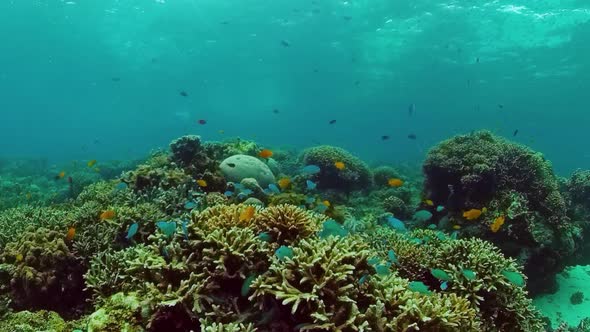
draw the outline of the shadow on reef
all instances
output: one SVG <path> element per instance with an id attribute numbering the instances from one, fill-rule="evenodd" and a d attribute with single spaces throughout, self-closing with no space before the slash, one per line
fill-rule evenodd
<path id="1" fill-rule="evenodd" d="M 383 165 L 372 169 L 344 149 L 326 146 L 313 147 L 299 154 L 277 149 L 272 157 L 259 155 L 261 148 L 249 141 L 202 142 L 198 136 L 184 136 L 171 143 L 169 152 L 158 152 L 114 181 L 102 181 L 86 186 L 74 200 L 48 207 L 22 206 L 0 212 L 0 331 L 18 324 L 40 330 L 133 331 L 417 331 L 542 331 L 544 324 L 525 290 L 548 290 L 556 272 L 577 252 L 583 223 L 570 223 L 571 216 L 588 217 L 583 192 L 586 177 L 579 175 L 562 186 L 563 194 L 549 164 L 538 154 L 483 131 L 445 141 L 430 151 L 424 166 L 424 195 L 420 194 L 422 178 Z M 46 317 L 46 325 L 30 321 Z"/>

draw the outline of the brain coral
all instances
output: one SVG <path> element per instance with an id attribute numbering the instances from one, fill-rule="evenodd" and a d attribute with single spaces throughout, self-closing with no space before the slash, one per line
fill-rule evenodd
<path id="1" fill-rule="evenodd" d="M 372 184 L 372 175 L 367 165 L 361 160 L 342 148 L 326 145 L 309 148 L 304 151 L 302 156 L 303 162 L 307 165 L 316 165 L 320 167 L 320 172 L 314 176 L 318 182 L 318 188 L 323 189 L 327 189 L 356 190 L 366 188 Z M 344 165 L 344 169 L 338 169 L 334 164 L 341 161 Z"/>

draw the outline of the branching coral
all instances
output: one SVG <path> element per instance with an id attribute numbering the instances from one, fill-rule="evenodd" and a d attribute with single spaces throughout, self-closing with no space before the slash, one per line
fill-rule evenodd
<path id="1" fill-rule="evenodd" d="M 290 244 L 297 240 L 311 236 L 320 230 L 323 222 L 327 219 L 324 216 L 313 213 L 292 205 L 279 205 L 269 207 L 260 211 L 256 217 L 255 226 L 260 232 L 267 232 L 271 237 L 273 241 L 281 245 L 286 244 Z"/>

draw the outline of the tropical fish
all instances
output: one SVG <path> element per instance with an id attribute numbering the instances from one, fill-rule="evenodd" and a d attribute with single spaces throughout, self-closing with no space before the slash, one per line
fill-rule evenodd
<path id="1" fill-rule="evenodd" d="M 200 187 L 207 187 L 207 185 L 208 185 L 206 180 L 202 179 L 198 179 L 196 182 L 199 186 Z"/>
<path id="2" fill-rule="evenodd" d="M 176 223 L 173 221 L 167 222 L 169 221 L 159 221 L 155 224 L 160 230 L 165 235 L 168 237 L 172 237 L 174 234 L 176 230 Z"/>
<path id="3" fill-rule="evenodd" d="M 463 214 L 463 217 L 468 220 L 474 220 L 478 219 L 481 215 L 482 214 L 482 210 L 478 209 L 471 209 L 467 211 L 466 210 Z"/>
<path id="4" fill-rule="evenodd" d="M 411 281 L 408 288 L 413 291 L 416 292 L 423 294 L 427 294 L 425 295 L 431 294 L 429 287 L 422 282 L 420 281 Z"/>
<path id="5" fill-rule="evenodd" d="M 234 192 L 233 191 L 229 191 L 229 190 L 225 192 L 224 195 L 224 196 L 229 197 L 233 196 Z"/>
<path id="6" fill-rule="evenodd" d="M 257 275 L 256 274 L 252 274 L 247 278 L 245 279 L 243 284 L 241 288 L 241 295 L 242 297 L 246 297 L 250 291 L 250 287 L 252 283 L 257 277 Z"/>
<path id="7" fill-rule="evenodd" d="M 335 163 L 334 161 L 334 165 L 338 170 L 342 170 L 345 169 L 345 165 L 344 163 L 340 161 L 336 161 Z"/>
<path id="8" fill-rule="evenodd" d="M 398 260 L 396 255 L 394 251 L 395 250 L 390 249 L 388 252 L 388 257 L 391 263 L 396 264 L 398 263 Z"/>
<path id="9" fill-rule="evenodd" d="M 525 281 L 523 277 L 520 273 L 515 271 L 503 270 L 501 274 L 512 283 L 517 286 L 522 287 L 525 285 Z"/>
<path id="10" fill-rule="evenodd" d="M 374 267 L 375 269 L 377 274 L 379 275 L 386 276 L 390 274 L 391 272 L 391 271 L 388 264 L 378 264 Z"/>
<path id="11" fill-rule="evenodd" d="M 310 180 L 306 180 L 307 191 L 308 190 L 315 190 L 317 186 L 317 184 Z"/>
<path id="12" fill-rule="evenodd" d="M 188 210 L 194 209 L 197 205 L 197 203 L 193 201 L 188 201 L 184 204 L 184 208 Z"/>
<path id="13" fill-rule="evenodd" d="M 218 130 L 218 133 L 222 135 L 226 132 L 223 130 Z"/>
<path id="14" fill-rule="evenodd" d="M 387 219 L 387 224 L 394 229 L 398 231 L 404 232 L 408 231 L 407 230 L 404 223 L 400 220 L 394 217 L 390 216 L 388 216 Z"/>
<path id="15" fill-rule="evenodd" d="M 412 140 L 416 140 L 417 138 L 418 137 L 414 134 L 412 133 L 407 136 L 407 137 Z"/>
<path id="16" fill-rule="evenodd" d="M 436 278 L 440 280 L 447 281 L 449 281 L 451 278 L 448 273 L 443 270 L 439 269 L 431 269 L 430 271 L 432 275 Z"/>
<path id="17" fill-rule="evenodd" d="M 261 232 L 258 236 L 259 239 L 265 242 L 271 242 L 272 240 L 272 238 L 270 234 L 266 232 Z"/>
<path id="18" fill-rule="evenodd" d="M 279 260 L 283 261 L 288 258 L 290 259 L 293 258 L 293 254 L 294 254 L 292 249 L 286 246 L 282 245 L 275 251 L 275 254 Z"/>
<path id="19" fill-rule="evenodd" d="M 76 231 L 75 227 L 69 227 L 69 228 L 66 234 L 66 240 L 68 241 L 72 241 L 75 235 Z"/>
<path id="20" fill-rule="evenodd" d="M 347 236 L 348 232 L 344 227 L 334 220 L 333 219 L 329 219 L 323 223 L 322 230 L 317 234 L 321 238 L 325 238 L 329 236 L 338 236 L 342 237 Z"/>
<path id="21" fill-rule="evenodd" d="M 440 205 L 438 206 L 437 206 L 436 210 L 437 212 L 441 212 L 445 209 L 444 206 Z"/>
<path id="22" fill-rule="evenodd" d="M 88 160 L 87 165 L 89 167 L 93 167 L 97 162 L 98 161 L 94 159 L 89 161 Z"/>
<path id="23" fill-rule="evenodd" d="M 329 124 L 332 125 L 336 123 L 336 120 L 334 119 L 332 120 L 331 121 L 330 119 Z"/>
<path id="24" fill-rule="evenodd" d="M 246 221 L 250 221 L 254 215 L 255 214 L 255 210 L 254 206 L 248 206 L 242 210 L 239 217 L 239 221 L 241 222 Z"/>
<path id="25" fill-rule="evenodd" d="M 29 192 L 26 193 L 26 198 L 27 200 L 31 200 L 32 198 L 32 194 Z"/>
<path id="26" fill-rule="evenodd" d="M 323 213 L 327 211 L 329 207 L 324 204 L 319 204 L 315 207 L 315 211 L 319 213 Z"/>
<path id="27" fill-rule="evenodd" d="M 188 93 L 187 92 L 183 90 L 184 91 L 180 91 L 179 94 L 184 97 L 187 97 L 188 95 Z"/>
<path id="28" fill-rule="evenodd" d="M 404 181 L 398 178 L 391 178 L 389 179 L 388 180 L 388 185 L 391 187 L 399 187 L 403 185 L 404 183 Z"/>
<path id="29" fill-rule="evenodd" d="M 424 222 L 429 220 L 433 217 L 432 213 L 426 210 L 419 210 L 414 214 L 413 219 L 419 222 Z"/>
<path id="30" fill-rule="evenodd" d="M 199 123 L 197 124 L 204 125 L 208 122 L 204 119 L 200 119 L 197 121 Z"/>
<path id="31" fill-rule="evenodd" d="M 415 108 L 415 104 L 413 103 L 409 105 L 408 108 L 408 115 L 411 116 L 414 114 Z"/>
<path id="32" fill-rule="evenodd" d="M 127 188 L 128 188 L 128 184 L 124 182 L 122 182 L 118 183 L 115 187 L 115 190 L 120 191 L 118 190 L 123 190 Z"/>
<path id="33" fill-rule="evenodd" d="M 286 40 L 281 40 L 281 45 L 284 47 L 289 47 L 290 45 L 290 43 Z"/>
<path id="34" fill-rule="evenodd" d="M 371 276 L 368 274 L 364 274 L 359 280 L 359 284 L 361 285 Z"/>
<path id="35" fill-rule="evenodd" d="M 263 149 L 258 153 L 259 157 L 264 158 L 270 158 L 273 154 L 273 152 L 271 150 L 267 149 Z"/>
<path id="36" fill-rule="evenodd" d="M 139 227 L 138 223 L 133 223 L 128 229 L 126 237 L 127 240 L 131 240 L 137 232 Z"/>
<path id="37" fill-rule="evenodd" d="M 316 174 L 320 172 L 320 167 L 316 165 L 308 165 L 304 167 L 303 166 L 302 173 L 310 175 Z"/>
<path id="38" fill-rule="evenodd" d="M 515 137 L 519 132 L 519 131 L 517 128 L 513 133 L 513 137 Z"/>
<path id="39" fill-rule="evenodd" d="M 426 199 L 423 201 L 426 205 L 431 206 L 433 206 L 434 205 L 432 200 L 428 199 Z"/>
<path id="40" fill-rule="evenodd" d="M 369 265 L 373 265 L 373 266 L 379 263 L 380 259 L 377 257 L 372 257 L 367 260 L 367 262 Z"/>
<path id="41" fill-rule="evenodd" d="M 326 207 L 330 207 L 331 205 L 331 204 L 328 200 L 324 200 L 323 202 L 322 200 L 322 204 L 326 206 Z"/>
<path id="42" fill-rule="evenodd" d="M 113 210 L 106 210 L 101 213 L 100 218 L 102 220 L 108 220 L 112 219 L 116 216 L 116 212 Z"/>
<path id="43" fill-rule="evenodd" d="M 281 189 L 285 189 L 288 188 L 291 183 L 291 180 L 287 177 L 283 178 L 281 178 L 278 182 L 278 184 Z"/>
<path id="44" fill-rule="evenodd" d="M 55 178 L 57 179 L 61 179 L 64 178 L 66 173 L 64 172 L 66 171 L 61 171 L 61 172 L 57 174 Z"/>
<path id="45" fill-rule="evenodd" d="M 276 186 L 278 185 L 273 184 L 269 184 L 268 188 L 271 192 L 276 194 L 280 193 L 280 191 L 278 187 Z"/>
<path id="46" fill-rule="evenodd" d="M 384 140 L 389 140 L 390 138 L 390 136 L 388 135 L 382 135 L 381 138 L 381 140 L 386 141 Z"/>
<path id="47" fill-rule="evenodd" d="M 461 226 L 460 225 L 454 225 L 451 227 L 455 230 L 457 230 L 461 229 Z"/>
<path id="48" fill-rule="evenodd" d="M 305 200 L 307 204 L 311 204 L 315 202 L 316 200 L 316 198 L 310 196 L 306 197 L 306 200 Z"/>
<path id="49" fill-rule="evenodd" d="M 19 262 L 23 261 L 24 258 L 22 253 L 18 253 L 15 255 L 15 259 L 18 263 Z"/>
<path id="50" fill-rule="evenodd" d="M 504 223 L 505 221 L 505 217 L 503 216 L 498 216 L 490 226 L 491 231 L 495 233 L 498 232 L 498 231 Z"/>
<path id="51" fill-rule="evenodd" d="M 437 229 L 437 225 L 435 224 L 429 224 L 427 228 L 432 230 Z"/>
<path id="52" fill-rule="evenodd" d="M 458 233 L 457 231 L 453 231 L 450 235 L 450 238 L 454 240 L 456 240 L 458 237 Z"/>
<path id="53" fill-rule="evenodd" d="M 442 282 L 440 285 L 440 289 L 444 291 L 447 289 L 448 289 L 448 282 L 446 281 Z"/>
<path id="54" fill-rule="evenodd" d="M 463 269 L 462 272 L 463 276 L 469 280 L 474 280 L 476 278 L 476 274 L 473 270 L 467 269 Z"/>

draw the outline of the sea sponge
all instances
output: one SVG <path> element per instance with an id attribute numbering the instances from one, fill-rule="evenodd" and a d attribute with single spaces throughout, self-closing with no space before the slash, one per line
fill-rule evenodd
<path id="1" fill-rule="evenodd" d="M 372 175 L 367 165 L 361 160 L 354 156 L 344 149 L 332 146 L 324 145 L 306 149 L 301 156 L 303 163 L 307 165 L 316 165 L 320 167 L 320 172 L 314 176 L 318 183 L 318 189 L 338 189 L 346 191 L 364 189 L 369 188 L 372 184 Z M 341 170 L 335 167 L 336 162 L 344 162 L 345 168 Z"/>
<path id="2" fill-rule="evenodd" d="M 79 260 L 73 255 L 64 241 L 65 233 L 60 233 L 42 228 L 35 229 L 31 225 L 17 242 L 8 243 L 0 256 L 0 263 L 9 264 L 13 266 L 9 271 L 12 304 L 16 309 L 23 310 L 31 309 L 36 310 L 44 309 L 55 311 L 66 317 L 75 316 L 84 306 L 87 294 L 84 290 L 84 283 L 83 279 L 84 267 Z M 57 297 L 60 301 L 54 301 Z"/>
<path id="3" fill-rule="evenodd" d="M 250 178 L 254 178 L 261 187 L 265 188 L 270 184 L 275 182 L 275 178 L 269 167 L 265 163 L 258 159 L 258 158 L 246 155 L 234 155 L 223 160 L 219 166 L 226 180 L 231 182 L 240 183 L 243 179 Z"/>

